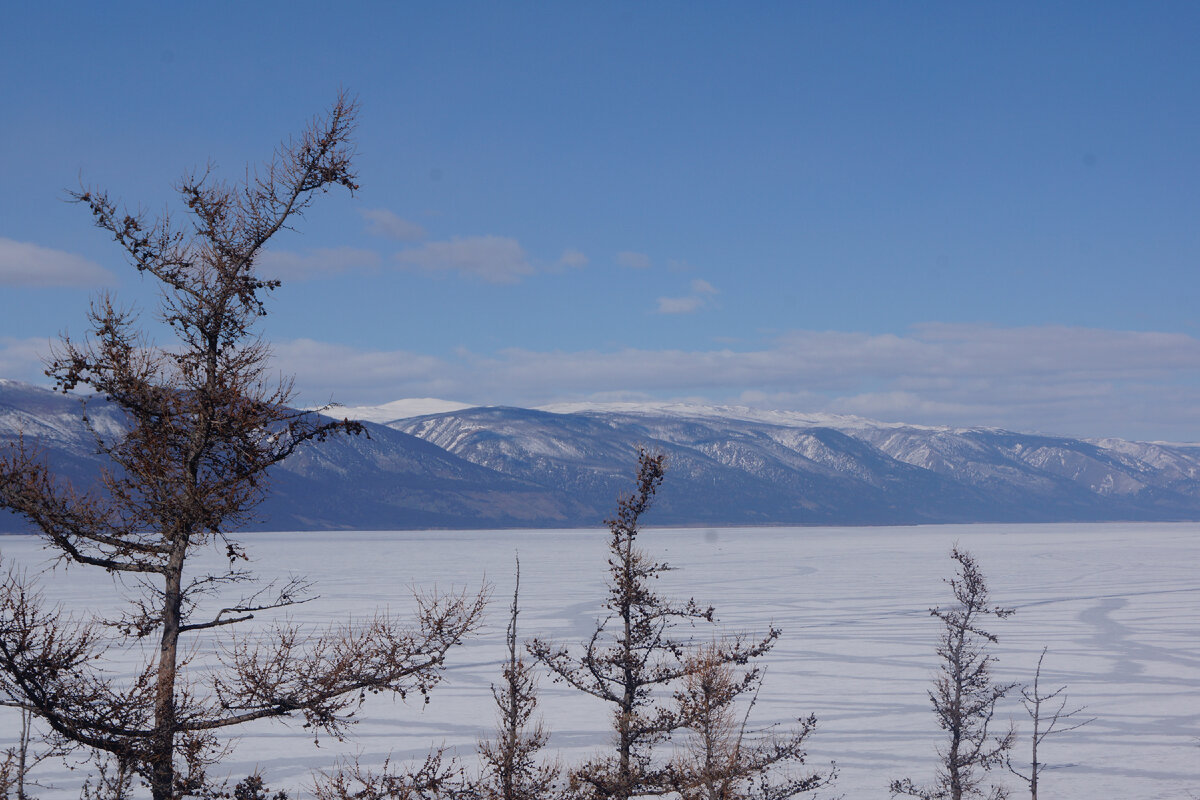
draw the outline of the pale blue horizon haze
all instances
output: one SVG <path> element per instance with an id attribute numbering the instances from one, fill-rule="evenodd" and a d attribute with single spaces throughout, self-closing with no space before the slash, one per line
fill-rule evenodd
<path id="1" fill-rule="evenodd" d="M 273 246 L 261 267 L 283 280 L 260 327 L 282 373 L 295 374 L 300 403 L 376 404 L 410 396 L 522 407 L 577 400 L 673 400 L 850 414 L 888 421 L 1005 428 L 1092 437 L 1200 441 L 1200 284 L 1200 7 L 1190 3 L 895 3 L 299 4 L 6 3 L 0 43 L 0 376 L 46 384 L 40 361 L 59 332 L 84 333 L 88 298 L 105 285 L 152 320 L 155 292 L 65 193 L 82 185 L 101 187 L 135 207 L 179 210 L 169 187 L 187 170 L 212 164 L 218 177 L 236 180 L 346 90 L 359 99 L 358 193 L 331 192 Z"/>

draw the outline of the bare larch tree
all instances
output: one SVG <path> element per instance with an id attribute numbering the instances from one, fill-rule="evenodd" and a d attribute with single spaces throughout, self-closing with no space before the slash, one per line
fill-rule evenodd
<path id="1" fill-rule="evenodd" d="M 668 702 L 670 689 L 692 669 L 687 658 L 693 641 L 678 634 L 679 624 L 714 620 L 714 610 L 691 601 L 677 605 L 653 591 L 650 583 L 669 569 L 667 564 L 653 561 L 637 544 L 641 516 L 648 510 L 664 476 L 665 455 L 640 451 L 636 490 L 619 502 L 616 516 L 606 522 L 610 529 L 608 594 L 605 603 L 607 613 L 579 654 L 536 638 L 529 644 L 530 652 L 563 682 L 612 705 L 616 752 L 573 769 L 572 780 L 586 796 L 624 800 L 637 795 L 665 794 L 673 790 L 670 762 L 655 756 L 655 747 L 686 723 L 677 705 Z M 748 642 L 737 637 L 722 644 L 713 657 L 724 663 L 744 663 L 770 649 L 780 632 L 772 627 L 763 639 Z"/>
<path id="2" fill-rule="evenodd" d="M 51 743 L 38 747 L 40 738 L 34 728 L 34 714 L 29 710 L 22 707 L 19 711 L 19 728 L 15 744 L 4 751 L 0 756 L 0 795 L 3 800 L 30 800 L 29 788 L 54 788 L 39 784 L 31 778 L 31 774 L 41 762 L 65 755 L 65 751 Z"/>
<path id="3" fill-rule="evenodd" d="M 482 741 L 478 749 L 485 772 L 479 782 L 480 795 L 487 800 L 551 800 L 566 796 L 566 790 L 560 780 L 561 771 L 556 763 L 541 762 L 539 754 L 549 740 L 549 734 L 542 723 L 533 717 L 537 707 L 536 680 L 532 665 L 523 658 L 517 631 L 519 609 L 520 563 L 518 558 L 515 571 L 515 585 L 506 632 L 507 658 L 502 671 L 502 684 L 491 688 L 498 713 L 498 725 L 494 739 Z"/>
<path id="4" fill-rule="evenodd" d="M 394 767 L 388 758 L 379 769 L 373 769 L 353 759 L 328 772 L 322 771 L 315 775 L 312 791 L 315 800 L 482 800 L 474 781 L 468 777 L 463 767 L 442 746 L 432 750 L 422 763 L 409 766 Z"/>
<path id="5" fill-rule="evenodd" d="M 1015 766 L 1010 752 L 1005 759 L 1008 769 L 1028 786 L 1032 800 L 1037 800 L 1041 775 L 1046 766 L 1040 753 L 1041 746 L 1048 737 L 1073 731 L 1093 722 L 1095 718 L 1077 719 L 1086 707 L 1077 707 L 1067 711 L 1066 685 L 1044 694 L 1040 687 L 1042 667 L 1047 648 L 1043 648 L 1038 661 L 1032 686 L 1021 687 L 1022 703 L 1032 723 L 1031 748 L 1029 771 L 1025 772 Z"/>
<path id="6" fill-rule="evenodd" d="M 1005 790 L 999 786 L 982 787 L 982 772 L 1003 764 L 1016 736 L 1011 729 L 1001 736 L 992 737 L 990 728 L 998 702 L 1013 688 L 1014 684 L 993 682 L 990 666 L 997 660 L 988 650 L 988 645 L 997 643 L 997 637 L 981 627 L 985 617 L 1008 618 L 1014 610 L 990 604 L 986 580 L 973 556 L 955 545 L 950 555 L 958 564 L 958 577 L 947 580 L 956 602 L 951 608 L 931 608 L 931 614 L 941 620 L 944 627 L 936 652 L 942 663 L 929 697 L 940 727 L 946 732 L 947 739 L 944 748 L 939 749 L 940 762 L 933 785 L 921 786 L 906 778 L 891 783 L 891 793 L 914 796 L 926 800 L 945 798 L 986 797 L 997 800 L 1006 796 Z"/>
<path id="7" fill-rule="evenodd" d="M 73 195 L 109 233 L 138 271 L 162 284 L 159 316 L 178 340 L 157 347 L 138 329 L 135 315 L 104 295 L 94 302 L 90 313 L 93 335 L 84 341 L 65 338 L 47 362 L 47 374 L 65 391 L 86 387 L 124 415 L 126 432 L 118 437 L 94 431 L 98 448 L 110 462 L 96 488 L 80 489 L 58 479 L 29 442 L 0 451 L 0 506 L 23 514 L 69 565 L 91 566 L 125 577 L 138 590 L 128 613 L 105 622 L 72 616 L 44 600 L 12 570 L 0 588 L 0 690 L 11 703 L 35 713 L 63 741 L 107 755 L 123 770 L 139 774 L 157 800 L 197 794 L 207 790 L 204 769 L 218 754 L 216 731 L 260 718 L 300 715 L 307 726 L 339 736 L 365 692 L 426 692 L 438 679 L 444 655 L 478 620 L 482 598 L 459 595 L 420 599 L 416 626 L 382 615 L 365 625 L 307 634 L 287 625 L 250 639 L 231 635 L 220 669 L 190 670 L 183 639 L 244 622 L 261 610 L 289 605 L 301 598 L 296 585 L 241 590 L 241 598 L 219 602 L 219 610 L 205 610 L 218 592 L 237 597 L 235 585 L 253 577 L 236 565 L 247 558 L 235 532 L 265 496 L 268 471 L 302 444 L 361 427 L 292 409 L 290 380 L 268 381 L 269 347 L 254 333 L 266 296 L 279 282 L 261 278 L 255 265 L 271 237 L 297 220 L 317 196 L 339 186 L 354 192 L 352 134 L 356 105 L 343 96 L 297 138 L 281 146 L 271 161 L 233 186 L 212 179 L 209 170 L 186 176 L 178 186 L 188 222 L 127 212 L 103 192 L 83 189 Z M 106 648 L 157 639 L 142 668 L 130 681 L 120 682 L 100 666 Z M 187 570 L 198 549 L 216 546 L 229 558 L 229 570 L 214 573 Z"/>
<path id="8" fill-rule="evenodd" d="M 805 742 L 817 726 L 816 715 L 799 719 L 796 727 L 784 730 L 776 726 L 756 730 L 748 726 L 766 670 L 759 667 L 741 667 L 722 659 L 720 644 L 712 643 L 690 652 L 689 672 L 675 696 L 688 735 L 672 764 L 672 783 L 683 800 L 784 800 L 831 784 L 837 772 L 832 764 L 826 773 L 802 769 L 806 759 Z M 745 696 L 750 698 L 740 709 L 737 701 Z"/>
<path id="9" fill-rule="evenodd" d="M 774 726 L 754 731 L 748 724 L 765 672 L 759 667 L 739 667 L 723 659 L 718 643 L 698 647 L 688 658 L 689 672 L 675 696 L 688 737 L 672 763 L 672 784 L 683 800 L 784 800 L 829 785 L 835 777 L 835 768 L 823 773 L 802 769 L 807 759 L 806 738 L 817 728 L 815 715 L 797 720 L 797 726 L 787 731 Z M 738 700 L 750 697 L 741 709 Z"/>

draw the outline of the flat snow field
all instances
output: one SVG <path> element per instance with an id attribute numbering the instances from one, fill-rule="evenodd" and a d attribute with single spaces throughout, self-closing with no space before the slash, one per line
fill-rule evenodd
<path id="1" fill-rule="evenodd" d="M 1094 723 L 1043 743 L 1042 795 L 1056 798 L 1141 800 L 1200 797 L 1200 526 L 1193 524 L 1066 524 L 834 528 L 646 529 L 641 546 L 676 568 L 657 583 L 664 594 L 716 606 L 722 632 L 761 631 L 772 622 L 785 632 L 773 652 L 760 661 L 769 668 L 752 723 L 783 722 L 815 712 L 820 724 L 810 740 L 810 764 L 820 770 L 837 761 L 839 780 L 824 796 L 887 798 L 891 778 L 931 779 L 941 738 L 926 693 L 938 664 L 933 650 L 941 627 L 927 609 L 949 603 L 950 549 L 955 542 L 978 557 L 995 602 L 1016 608 L 1015 617 L 986 623 L 998 637 L 996 679 L 1031 682 L 1039 653 L 1047 645 L 1042 687 L 1066 685 L 1070 706 L 1085 705 Z M 433 744 L 444 744 L 471 759 L 477 738 L 488 735 L 495 717 L 488 685 L 498 679 L 516 553 L 521 557 L 521 635 L 577 644 L 592 633 L 605 591 L 607 530 L 279 533 L 244 536 L 263 576 L 308 575 L 321 598 L 289 610 L 292 621 L 319 624 L 368 616 L 379 606 L 402 612 L 411 607 L 411 589 L 491 586 L 492 598 L 484 630 L 452 653 L 446 680 L 427 705 L 370 697 L 349 741 L 314 740 L 299 724 L 264 723 L 244 728 L 226 767 L 235 778 L 259 769 L 273 788 L 300 789 L 344 753 L 368 764 L 419 758 Z M 541 712 L 553 735 L 549 750 L 569 765 L 609 742 L 607 707 L 542 676 Z M 95 569 L 60 569 L 43 577 L 47 594 L 74 607 L 112 609 L 120 587 Z M 36 572 L 47 563 L 39 539 L 3 536 L 0 545 L 5 561 Z M 79 773 L 46 766 L 40 775 L 63 790 L 35 792 L 41 798 L 78 796 Z M 1014 756 L 1027 759 L 1029 722 L 1014 698 L 1001 709 L 1000 728 L 1012 719 L 1022 735 Z M 16 713 L 0 709 L 0 736 L 6 745 L 16 735 Z M 1020 798 L 1025 791 L 1011 774 L 992 772 Z M 710 641 L 714 633 L 702 625 L 693 632 L 698 641 Z M 222 563 L 215 549 L 206 563 Z M 133 655 L 114 668 L 131 668 Z"/>

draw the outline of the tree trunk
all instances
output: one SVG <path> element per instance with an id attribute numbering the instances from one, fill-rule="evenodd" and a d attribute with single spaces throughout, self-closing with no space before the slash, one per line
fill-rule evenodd
<path id="1" fill-rule="evenodd" d="M 182 576 L 187 547 L 187 535 L 178 532 L 165 574 L 162 629 L 155 695 L 155 733 L 150 743 L 152 767 L 149 779 L 153 800 L 173 800 L 175 777 L 174 753 L 177 728 L 175 694 L 177 670 L 178 641 L 180 633 L 182 598 Z"/>

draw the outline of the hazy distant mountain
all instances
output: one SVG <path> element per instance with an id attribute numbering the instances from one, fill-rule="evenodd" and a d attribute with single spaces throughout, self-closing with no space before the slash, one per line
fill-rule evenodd
<path id="1" fill-rule="evenodd" d="M 907 524 L 928 522 L 1156 520 L 1200 519 L 1200 446 L 1075 439 L 980 428 L 964 429 L 881 423 L 859 418 L 676 404 L 568 405 L 537 410 L 499 407 L 456 408 L 415 417 L 411 414 L 443 401 L 420 400 L 366 408 L 333 410 L 332 414 L 381 421 L 396 413 L 386 426 L 368 422 L 369 437 L 341 437 L 303 449 L 273 472 L 273 491 L 260 510 L 258 529 L 568 527 L 598 525 L 631 482 L 637 445 L 663 450 L 669 457 L 668 478 L 651 520 L 657 524 Z M 56 472 L 86 483 L 100 466 L 90 436 L 79 420 L 79 400 L 13 381 L 0 381 L 0 443 L 20 432 L 43 448 Z M 94 425 L 109 436 L 121 429 L 119 417 L 99 401 L 88 406 Z M 17 526 L 0 518 L 0 528 Z"/>

